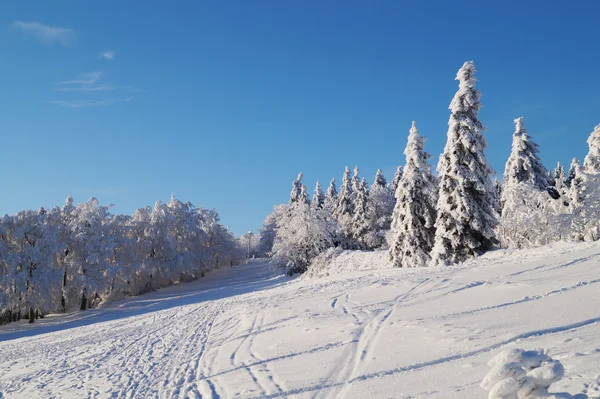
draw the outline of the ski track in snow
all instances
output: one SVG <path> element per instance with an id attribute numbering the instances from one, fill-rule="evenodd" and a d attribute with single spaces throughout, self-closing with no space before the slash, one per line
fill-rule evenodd
<path id="1" fill-rule="evenodd" d="M 289 279 L 262 262 L 214 271 L 199 281 L 116 302 L 104 308 L 81 313 L 50 316 L 32 325 L 22 322 L 0 327 L 0 398 L 214 398 L 366 398 L 385 397 L 412 398 L 480 398 L 486 393 L 478 386 L 495 351 L 512 347 L 541 347 L 559 355 L 567 371 L 559 390 L 600 396 L 600 245 L 557 244 L 551 247 L 486 255 L 459 267 L 415 270 L 379 269 L 359 271 L 320 279 Z"/>

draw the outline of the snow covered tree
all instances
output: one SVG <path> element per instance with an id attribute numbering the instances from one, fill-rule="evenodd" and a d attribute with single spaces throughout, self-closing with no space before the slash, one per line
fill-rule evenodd
<path id="1" fill-rule="evenodd" d="M 355 166 L 351 182 L 352 188 L 352 196 L 351 194 L 352 203 L 355 204 L 356 200 L 356 198 L 360 189 L 361 183 L 361 179 L 359 175 L 359 170 L 358 166 Z"/>
<path id="2" fill-rule="evenodd" d="M 373 224 L 374 220 L 370 217 L 369 210 L 369 194 L 366 182 L 364 178 L 357 186 L 355 191 L 356 195 L 355 204 L 355 211 L 352 220 L 351 231 L 355 249 L 372 249 L 376 242 L 373 236 Z"/>
<path id="3" fill-rule="evenodd" d="M 287 274 L 303 273 L 308 267 L 311 261 L 318 255 L 335 244 L 335 222 L 326 215 L 326 211 L 312 208 L 306 203 L 298 201 L 291 206 L 288 212 L 285 212 L 278 222 L 272 252 L 272 260 L 285 269 Z"/>
<path id="4" fill-rule="evenodd" d="M 321 185 L 319 181 L 317 181 L 315 186 L 313 198 L 311 204 L 313 208 L 323 209 L 325 201 L 325 196 L 322 190 Z"/>
<path id="5" fill-rule="evenodd" d="M 395 198 L 396 194 L 396 191 L 403 174 L 403 170 L 402 166 L 398 166 L 394 175 L 391 183 L 390 186 L 391 191 Z"/>
<path id="6" fill-rule="evenodd" d="M 378 169 L 373 183 L 371 188 L 372 190 L 376 188 L 382 188 L 387 187 L 387 182 L 381 170 L 382 169 Z"/>
<path id="7" fill-rule="evenodd" d="M 298 201 L 300 198 L 302 194 L 302 188 L 303 184 L 302 183 L 303 174 L 299 173 L 296 179 L 293 183 L 293 187 L 291 192 L 290 194 L 290 198 L 289 203 L 292 204 Z"/>
<path id="8" fill-rule="evenodd" d="M 353 239 L 352 228 L 352 220 L 354 213 L 354 202 L 355 194 L 353 189 L 353 185 L 358 187 L 360 183 L 354 185 L 354 179 L 350 179 L 350 170 L 346 166 L 337 201 L 336 207 L 333 211 L 333 217 L 337 222 L 339 243 L 343 248 L 348 249 L 354 248 L 355 244 Z"/>
<path id="9" fill-rule="evenodd" d="M 588 139 L 587 143 L 589 147 L 589 151 L 584 160 L 584 169 L 585 173 L 592 174 L 600 174 L 600 124 L 597 124 Z"/>
<path id="10" fill-rule="evenodd" d="M 334 177 L 330 182 L 325 197 L 323 208 L 327 210 L 332 213 L 336 207 L 338 199 L 338 195 L 335 181 Z"/>
<path id="11" fill-rule="evenodd" d="M 580 167 L 580 163 L 578 159 L 577 158 L 573 158 L 570 164 L 569 169 L 567 174 L 567 178 L 566 182 L 568 187 L 570 187 L 572 181 L 575 177 L 577 165 Z"/>
<path id="12" fill-rule="evenodd" d="M 459 82 L 459 89 L 450 104 L 451 115 L 449 120 L 448 139 L 443 153 L 438 164 L 439 182 L 439 199 L 437 203 L 437 212 L 435 244 L 432 253 L 432 259 L 437 264 L 446 264 L 463 261 L 493 248 L 497 241 L 494 230 L 497 224 L 497 217 L 494 207 L 495 192 L 490 177 L 493 172 L 486 159 L 485 154 L 487 143 L 481 131 L 483 127 L 478 118 L 480 103 L 480 93 L 475 87 L 475 68 L 472 61 L 467 61 L 459 70 L 456 78 Z"/>
<path id="13" fill-rule="evenodd" d="M 555 170 L 554 171 L 554 185 L 555 189 L 559 194 L 564 205 L 568 206 L 568 194 L 567 177 L 563 166 L 558 162 Z"/>
<path id="14" fill-rule="evenodd" d="M 388 186 L 385 178 L 379 169 L 370 190 L 368 198 L 369 204 L 369 216 L 371 220 L 373 232 L 372 236 L 373 238 L 372 248 L 378 248 L 384 245 L 386 240 L 386 235 L 391 226 L 392 214 L 396 201 L 392 191 Z"/>
<path id="15" fill-rule="evenodd" d="M 337 200 L 337 204 L 335 209 L 333 213 L 334 217 L 339 221 L 342 216 L 353 213 L 352 192 L 352 182 L 350 176 L 350 169 L 346 166 L 339 194 Z"/>
<path id="16" fill-rule="evenodd" d="M 570 202 L 573 207 L 576 207 L 582 204 L 583 198 L 583 184 L 585 180 L 583 169 L 578 159 L 573 157 L 569 171 L 569 192 L 568 194 Z"/>
<path id="17" fill-rule="evenodd" d="M 275 239 L 277 226 L 279 222 L 288 211 L 290 206 L 288 204 L 276 205 L 272 212 L 265 219 L 259 233 L 260 236 L 256 250 L 259 257 L 270 257 L 274 242 Z"/>
<path id="18" fill-rule="evenodd" d="M 397 199 L 393 214 L 392 229 L 393 238 L 389 249 L 390 258 L 395 267 L 413 267 L 426 266 L 431 259 L 429 253 L 433 247 L 435 235 L 435 208 L 437 200 L 436 188 L 428 160 L 432 156 L 424 150 L 425 138 L 420 135 L 413 120 L 409 133 L 407 145 L 404 151 L 406 162 L 403 174 L 397 189 Z"/>
<path id="19" fill-rule="evenodd" d="M 523 116 L 514 120 L 516 127 L 513 135 L 512 148 L 511 153 L 505 167 L 504 176 L 504 185 L 508 186 L 523 182 L 529 182 L 540 190 L 544 190 L 548 187 L 549 183 L 547 178 L 548 174 L 538 155 L 539 151 L 537 143 L 533 142 L 526 129 L 523 122 Z"/>

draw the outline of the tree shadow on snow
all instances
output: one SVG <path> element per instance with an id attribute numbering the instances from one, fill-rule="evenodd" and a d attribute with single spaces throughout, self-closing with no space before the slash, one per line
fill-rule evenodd
<path id="1" fill-rule="evenodd" d="M 290 280 L 290 278 L 277 271 L 268 263 L 253 262 L 247 265 L 223 268 L 209 272 L 204 278 L 188 283 L 179 284 L 142 295 L 114 301 L 101 308 L 62 314 L 49 315 L 30 324 L 25 320 L 18 322 L 0 326 L 0 342 L 7 341 L 65 330 L 105 322 L 117 320 L 186 305 L 194 305 L 202 302 L 222 299 L 262 290 L 274 288 Z"/>

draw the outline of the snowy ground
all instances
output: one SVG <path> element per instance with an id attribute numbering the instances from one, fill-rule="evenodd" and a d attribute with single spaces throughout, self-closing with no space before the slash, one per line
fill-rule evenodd
<path id="1" fill-rule="evenodd" d="M 552 389 L 600 397 L 600 244 L 558 244 L 533 250 L 514 252 L 497 251 L 457 268 L 407 270 L 387 269 L 351 272 L 341 276 L 318 279 L 291 279 L 275 274 L 266 264 L 260 263 L 216 271 L 199 281 L 113 304 L 104 309 L 47 318 L 32 326 L 25 323 L 0 327 L 0 398 L 105 398 L 236 398 L 296 397 L 301 398 L 483 398 L 486 394 L 478 385 L 489 369 L 485 364 L 498 350 L 514 347 L 543 348 L 566 366 L 566 376 Z"/>

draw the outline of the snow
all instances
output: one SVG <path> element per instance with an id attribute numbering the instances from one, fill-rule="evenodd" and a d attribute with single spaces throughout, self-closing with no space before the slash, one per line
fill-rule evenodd
<path id="1" fill-rule="evenodd" d="M 384 252 L 356 252 L 355 257 L 345 253 L 333 258 L 329 277 L 288 279 L 264 261 L 211 271 L 205 278 L 83 312 L 49 316 L 30 325 L 23 321 L 0 327 L 0 398 L 280 398 L 484 398 L 488 393 L 479 386 L 492 367 L 518 359 L 509 355 L 488 365 L 489 361 L 505 350 L 543 348 L 546 354 L 564 366 L 564 377 L 551 385 L 550 391 L 600 397 L 600 243 L 556 244 L 525 250 L 497 250 L 458 266 L 405 269 L 388 268 Z M 343 274 L 334 274 L 345 260 L 348 264 Z M 364 269 L 370 258 L 373 269 Z"/>

